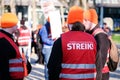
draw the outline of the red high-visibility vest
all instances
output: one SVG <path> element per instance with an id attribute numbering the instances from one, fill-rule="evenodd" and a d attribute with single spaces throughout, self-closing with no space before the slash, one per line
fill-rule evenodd
<path id="1" fill-rule="evenodd" d="M 0 38 L 4 38 L 9 41 L 10 44 L 12 45 L 16 52 L 16 57 L 12 59 L 9 60 L 9 69 L 10 75 L 12 79 L 21 79 L 28 75 L 29 74 L 25 75 L 26 72 L 27 74 L 27 66 L 24 65 L 26 65 L 26 61 L 25 58 L 22 57 L 17 46 L 12 39 L 7 36 L 3 33 L 0 32 Z M 10 53 L 9 52 L 9 54 L 10 54 Z"/>
<path id="2" fill-rule="evenodd" d="M 96 42 L 93 36 L 84 32 L 76 31 L 71 31 L 69 32 L 63 33 L 61 38 L 62 40 L 62 53 L 63 51 L 62 65 L 61 65 L 62 67 L 61 72 L 59 78 L 60 76 L 60 80 L 96 80 L 96 68 L 95 64 L 96 56 L 95 58 L 96 54 Z"/>
<path id="3" fill-rule="evenodd" d="M 18 44 L 21 46 L 27 46 L 29 44 L 30 36 L 31 38 L 29 29 L 18 28 L 20 29 L 18 29 L 20 33 L 20 34 L 18 38 Z"/>

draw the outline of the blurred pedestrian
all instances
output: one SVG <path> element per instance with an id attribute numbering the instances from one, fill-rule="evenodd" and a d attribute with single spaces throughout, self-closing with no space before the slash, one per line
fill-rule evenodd
<path id="1" fill-rule="evenodd" d="M 112 32 L 110 28 L 107 24 L 108 23 L 103 23 L 103 29 L 108 35 L 110 38 L 112 36 Z"/>
<path id="2" fill-rule="evenodd" d="M 118 49 L 116 44 L 112 39 L 112 31 L 108 25 L 108 24 L 104 22 L 103 25 L 103 29 L 106 33 L 107 34 L 111 44 L 110 46 L 109 55 L 109 59 L 107 63 L 108 66 L 110 71 L 112 71 L 110 72 L 116 71 L 117 67 L 118 67 L 119 59 L 119 54 Z"/>
<path id="3" fill-rule="evenodd" d="M 109 80 L 109 69 L 107 65 L 108 60 L 109 56 L 109 52 L 108 52 L 110 48 L 110 42 L 107 35 L 103 30 L 102 27 L 101 29 L 98 23 L 98 17 L 97 13 L 95 9 L 90 9 L 84 12 L 84 24 L 87 32 L 93 35 L 94 35 L 95 38 L 97 43 L 97 53 L 96 58 L 97 56 L 96 63 L 97 75 L 96 80 Z"/>
<path id="4" fill-rule="evenodd" d="M 45 80 L 48 80 L 48 71 L 47 66 L 48 62 L 51 52 L 54 41 L 54 39 L 52 39 L 51 30 L 50 26 L 50 22 L 49 17 L 46 22 L 42 28 L 41 28 L 39 32 L 39 36 L 41 37 L 41 40 L 43 44 L 42 51 L 42 53 L 44 57 L 45 73 Z"/>
<path id="5" fill-rule="evenodd" d="M 57 39 L 54 43 L 50 57 L 48 64 L 49 80 L 96 80 L 95 73 L 96 69 L 95 65 L 96 55 L 96 42 L 93 36 L 85 32 L 85 26 L 81 23 L 83 23 L 83 9 L 77 6 L 74 6 L 70 8 L 70 10 L 68 14 L 68 18 L 67 23 L 68 21 L 68 27 L 70 31 L 63 33 L 60 38 Z"/>
<path id="6" fill-rule="evenodd" d="M 17 45 L 16 45 L 14 41 L 12 33 L 13 34 L 17 29 L 17 27 L 18 19 L 16 15 L 12 13 L 4 13 L 1 17 L 1 23 L 0 38 L 0 80 L 24 80 L 22 79 L 26 76 L 23 74 L 27 72 L 27 70 L 24 70 L 27 68 L 23 65 L 25 64 L 26 66 L 26 62 L 22 60 L 24 60 L 19 51 L 19 49 Z"/>
<path id="7" fill-rule="evenodd" d="M 36 44 L 37 42 L 37 52 L 36 50 L 38 57 L 38 61 L 37 59 L 36 63 L 43 64 L 44 64 L 44 57 L 42 53 L 42 49 L 43 45 L 41 38 L 39 35 L 39 32 L 42 27 L 42 24 L 39 24 L 37 28 L 37 33 L 36 34 L 37 40 Z"/>
<path id="8" fill-rule="evenodd" d="M 29 28 L 26 26 L 25 25 L 25 21 L 23 18 L 20 22 L 20 29 L 19 27 L 17 33 L 18 31 L 17 35 L 18 34 L 17 38 L 18 37 L 17 39 L 20 51 L 22 54 L 22 48 L 23 50 L 23 51 L 26 57 L 29 61 L 30 63 L 30 54 L 28 50 L 29 50 L 29 44 L 32 44 L 30 43 L 31 37 L 31 36 Z M 31 52 L 31 51 L 30 50 L 30 52 Z"/>
<path id="9" fill-rule="evenodd" d="M 32 32 L 32 36 L 31 39 L 32 37 L 31 44 L 31 53 L 33 53 L 33 50 L 36 55 L 37 51 L 37 30 L 33 31 L 30 32 Z"/>
<path id="10" fill-rule="evenodd" d="M 43 43 L 41 43 L 41 37 L 39 36 L 39 32 L 42 27 L 42 25 L 40 24 L 36 27 L 38 28 L 34 31 L 32 31 L 32 40 L 31 49 L 34 48 L 35 55 L 36 53 L 38 57 L 38 58 L 36 62 L 34 63 L 44 64 L 43 56 L 42 51 Z"/>

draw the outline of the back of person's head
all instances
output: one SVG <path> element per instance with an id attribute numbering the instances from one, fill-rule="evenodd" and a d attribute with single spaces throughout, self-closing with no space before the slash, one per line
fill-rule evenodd
<path id="1" fill-rule="evenodd" d="M 20 22 L 21 26 L 19 27 L 23 29 L 28 29 L 26 25 L 25 24 L 25 18 L 22 18 L 22 20 Z"/>
<path id="2" fill-rule="evenodd" d="M 83 31 L 84 32 L 85 31 L 85 27 L 82 23 L 78 22 L 75 22 L 72 26 L 72 31 Z"/>
<path id="3" fill-rule="evenodd" d="M 21 25 L 24 25 L 25 24 L 25 20 L 23 18 L 20 22 Z"/>
<path id="4" fill-rule="evenodd" d="M 95 9 L 89 9 L 89 10 L 91 17 L 91 22 L 95 24 L 98 24 L 98 17 L 97 13 Z"/>
<path id="5" fill-rule="evenodd" d="M 72 6 L 69 11 L 67 19 L 67 23 L 70 24 L 72 24 L 76 22 L 80 22 L 83 23 L 83 9 L 81 7 L 77 6 Z"/>
<path id="6" fill-rule="evenodd" d="M 13 13 L 7 12 L 9 13 L 4 13 L 1 17 L 1 28 L 11 28 L 17 25 L 18 21 L 18 20 L 17 16 Z"/>

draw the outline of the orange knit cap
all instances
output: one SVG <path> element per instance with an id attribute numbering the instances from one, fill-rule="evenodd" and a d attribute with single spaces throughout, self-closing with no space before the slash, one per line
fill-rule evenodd
<path id="1" fill-rule="evenodd" d="M 67 23 L 70 24 L 77 22 L 77 21 L 83 23 L 83 9 L 81 7 L 77 6 L 74 6 L 70 8 L 68 15 Z"/>
<path id="2" fill-rule="evenodd" d="M 1 27 L 4 28 L 10 28 L 16 26 L 18 22 L 18 19 L 16 15 L 12 13 L 4 13 L 1 17 Z"/>
<path id="3" fill-rule="evenodd" d="M 97 13 L 95 9 L 89 9 L 89 10 L 91 17 L 91 22 L 97 24 L 98 24 L 98 17 Z"/>
<path id="4" fill-rule="evenodd" d="M 89 10 L 85 10 L 84 13 L 84 19 L 86 19 L 90 21 L 91 21 L 91 16 Z"/>

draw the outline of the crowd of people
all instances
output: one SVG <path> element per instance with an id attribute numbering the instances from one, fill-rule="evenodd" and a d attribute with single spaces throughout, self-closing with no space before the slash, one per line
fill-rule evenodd
<path id="1" fill-rule="evenodd" d="M 0 50 L 1 48 L 0 55 L 0 67 L 0 80 L 22 80 L 30 73 L 31 69 L 31 64 L 27 65 L 30 61 L 30 56 L 32 52 L 32 48 L 34 47 L 34 51 L 38 56 L 39 57 L 36 63 L 44 64 L 45 66 L 45 80 L 109 80 L 109 73 L 110 71 L 108 66 L 107 63 L 109 59 L 109 50 L 111 47 L 111 41 L 107 37 L 112 35 L 110 30 L 110 28 L 105 26 L 103 30 L 99 25 L 98 20 L 98 16 L 96 10 L 94 9 L 83 10 L 81 7 L 77 6 L 72 6 L 69 11 L 68 14 L 66 23 L 67 31 L 65 31 L 61 34 L 59 38 L 52 39 L 50 20 L 49 17 L 46 20 L 45 24 L 38 29 L 34 31 L 30 31 L 28 27 L 26 26 L 25 25 L 25 21 L 23 18 L 20 22 L 20 27 L 17 26 L 18 20 L 17 16 L 15 14 L 8 12 L 10 13 L 5 13 L 1 16 L 0 35 Z M 106 23 L 103 25 L 107 25 Z M 117 62 L 114 63 L 117 64 Z"/>

